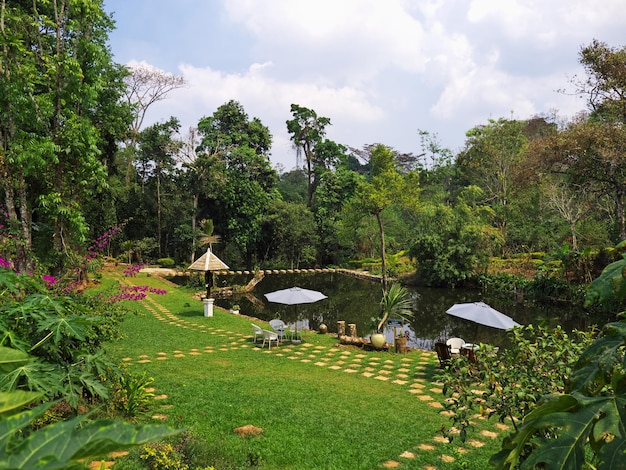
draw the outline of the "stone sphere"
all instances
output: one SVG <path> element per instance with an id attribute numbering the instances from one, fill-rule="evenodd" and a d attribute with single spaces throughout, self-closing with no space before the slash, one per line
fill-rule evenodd
<path id="1" fill-rule="evenodd" d="M 320 324 L 319 328 L 319 332 L 322 334 L 326 334 L 328 330 L 328 329 L 327 325 L 323 324 Z"/>

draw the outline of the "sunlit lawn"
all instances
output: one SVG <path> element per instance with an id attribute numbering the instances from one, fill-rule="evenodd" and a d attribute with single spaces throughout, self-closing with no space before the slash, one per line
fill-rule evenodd
<path id="1" fill-rule="evenodd" d="M 498 450 L 501 437 L 492 438 L 481 435 L 480 430 L 497 431 L 492 423 L 479 420 L 470 444 L 440 442 L 438 430 L 450 422 L 435 406 L 443 400 L 440 384 L 433 383 L 437 367 L 436 357 L 432 352 L 418 351 L 402 354 L 363 351 L 355 348 L 337 346 L 335 337 L 308 332 L 300 345 L 283 344 L 270 350 L 252 342 L 251 320 L 268 329 L 266 323 L 215 308 L 213 318 L 203 317 L 203 304 L 184 289 L 165 282 L 159 278 L 141 274 L 134 278 L 115 277 L 120 281 L 168 289 L 166 295 L 152 295 L 137 304 L 139 315 L 127 317 L 123 325 L 125 338 L 109 346 L 109 351 L 137 375 L 145 372 L 154 378 L 155 408 L 150 414 L 175 427 L 184 427 L 205 438 L 216 469 L 257 467 L 268 469 L 376 469 L 391 460 L 399 462 L 402 469 L 447 468 L 485 469 L 490 455 Z M 246 424 L 264 429 L 261 435 L 242 438 L 233 430 Z M 111 274 L 105 274 L 103 285 L 110 284 Z"/>

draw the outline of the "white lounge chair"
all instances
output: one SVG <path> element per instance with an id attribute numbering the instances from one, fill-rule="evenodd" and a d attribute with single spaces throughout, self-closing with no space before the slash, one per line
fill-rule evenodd
<path id="1" fill-rule="evenodd" d="M 275 341 L 277 347 L 278 345 L 279 338 L 278 333 L 271 331 L 267 330 L 263 330 L 263 342 L 262 347 L 264 347 L 266 342 L 268 342 L 268 348 L 271 349 L 271 341 Z"/>
<path id="2" fill-rule="evenodd" d="M 452 338 L 448 339 L 446 343 L 450 350 L 451 355 L 452 354 L 460 354 L 462 346 L 465 344 L 465 340 L 461 338 L 455 337 L 456 338 Z"/>

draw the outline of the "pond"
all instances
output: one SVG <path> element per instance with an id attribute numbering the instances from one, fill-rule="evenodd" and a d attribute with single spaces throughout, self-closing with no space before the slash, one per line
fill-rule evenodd
<path id="1" fill-rule="evenodd" d="M 321 323 L 327 324 L 329 332 L 337 332 L 337 321 L 356 324 L 358 336 L 368 337 L 372 329 L 372 317 L 378 316 L 382 291 L 379 283 L 332 272 L 330 273 L 276 274 L 266 275 L 260 283 L 255 286 L 253 292 L 225 298 L 216 297 L 215 305 L 228 309 L 238 303 L 242 314 L 267 321 L 279 317 L 290 325 L 298 321 L 298 327 L 317 331 Z M 483 301 L 523 325 L 532 323 L 553 326 L 559 324 L 569 330 L 573 328 L 588 329 L 590 321 L 584 312 L 575 310 L 570 306 L 525 306 L 503 299 L 487 296 L 479 290 L 463 289 L 411 288 L 409 290 L 412 299 L 414 316 L 408 325 L 390 323 L 385 330 L 388 343 L 393 344 L 394 327 L 397 333 L 402 331 L 408 339 L 407 345 L 414 348 L 433 349 L 434 342 L 457 336 L 474 343 L 482 342 L 502 346 L 506 344 L 506 335 L 503 331 L 480 325 L 446 314 L 446 310 L 456 303 Z M 295 286 L 320 291 L 329 297 L 316 303 L 288 306 L 268 302 L 263 294 Z M 252 275 L 225 275 L 216 277 L 215 288 L 247 284 Z"/>

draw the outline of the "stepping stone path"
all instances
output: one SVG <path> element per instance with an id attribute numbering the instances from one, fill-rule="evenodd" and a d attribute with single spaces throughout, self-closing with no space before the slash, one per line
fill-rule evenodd
<path id="1" fill-rule="evenodd" d="M 413 351 L 406 356 L 396 360 L 373 357 L 360 351 L 349 351 L 334 347 L 316 346 L 306 343 L 282 345 L 269 349 L 261 348 L 258 342 L 255 346 L 251 343 L 253 336 L 189 322 L 173 314 L 158 302 L 149 294 L 144 300 L 144 305 L 155 318 L 176 327 L 203 331 L 209 334 L 224 337 L 227 341 L 220 347 L 207 345 L 203 348 L 194 348 L 188 351 L 175 350 L 159 352 L 153 357 L 141 355 L 136 358 L 127 357 L 122 359 L 125 363 L 149 363 L 153 361 L 174 360 L 192 355 L 212 354 L 221 351 L 229 351 L 235 349 L 253 349 L 261 353 L 309 364 L 312 366 L 325 368 L 332 372 L 342 372 L 376 380 L 385 381 L 404 387 L 419 400 L 436 409 L 441 409 L 441 415 L 449 416 L 449 412 L 443 410 L 442 384 L 428 382 L 426 368 L 437 368 L 438 362 L 435 353 L 430 351 Z M 403 461 L 413 460 L 421 453 L 435 452 L 439 446 L 449 444 L 448 440 L 439 434 L 435 434 L 431 443 L 422 443 L 401 453 L 396 460 L 390 460 L 381 464 L 386 468 L 400 468 Z M 479 448 L 485 445 L 488 440 L 496 439 L 503 432 L 508 431 L 509 427 L 501 423 L 495 423 L 493 431 L 482 430 L 477 437 L 466 441 L 465 447 L 457 446 L 456 452 L 462 454 L 473 448 Z M 455 461 L 455 457 L 444 454 L 440 456 L 442 462 L 450 463 Z M 159 422 L 167 419 L 167 414 L 157 413 L 151 417 Z M 163 394 L 159 395 L 155 394 L 153 400 L 165 401 L 168 397 Z M 164 404 L 161 408 L 165 411 L 173 405 Z M 432 466 L 425 466 L 423 470 L 437 470 Z M 486 419 L 478 414 L 475 419 Z"/>

